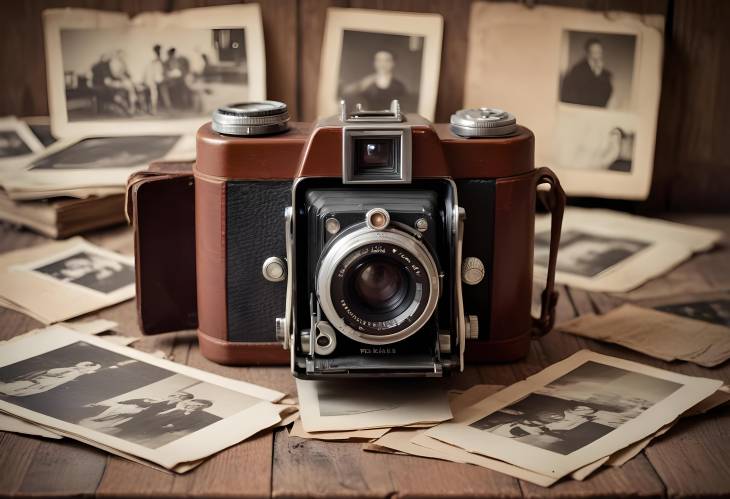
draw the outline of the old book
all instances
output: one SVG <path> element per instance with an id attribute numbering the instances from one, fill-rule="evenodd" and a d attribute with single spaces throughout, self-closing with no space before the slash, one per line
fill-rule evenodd
<path id="1" fill-rule="evenodd" d="M 124 207 L 124 194 L 116 194 L 108 196 L 80 199 L 64 197 L 29 201 L 17 201 L 10 199 L 4 191 L 0 189 L 0 219 L 15 224 L 25 226 L 44 235 L 57 239 L 73 236 L 87 231 L 125 222 Z"/>

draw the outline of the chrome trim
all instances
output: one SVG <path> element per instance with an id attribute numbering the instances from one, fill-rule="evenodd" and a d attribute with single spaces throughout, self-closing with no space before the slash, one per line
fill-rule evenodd
<path id="1" fill-rule="evenodd" d="M 345 335 L 354 340 L 362 343 L 374 345 L 390 344 L 404 339 L 417 332 L 430 318 L 436 308 L 440 293 L 440 286 L 438 268 L 433 258 L 423 243 L 417 239 L 413 238 L 402 232 L 391 228 L 386 230 L 374 231 L 366 227 L 340 237 L 320 260 L 316 284 L 317 296 L 322 310 L 333 326 Z M 408 251 L 419 260 L 426 273 L 430 287 L 429 298 L 423 313 L 411 324 L 399 332 L 381 336 L 362 333 L 347 325 L 342 317 L 337 313 L 331 297 L 331 282 L 338 264 L 349 254 L 359 248 L 374 243 L 384 243 L 398 246 Z"/>
<path id="2" fill-rule="evenodd" d="M 292 207 L 290 206 L 285 208 L 285 238 L 287 271 L 287 287 L 285 303 L 284 331 L 283 348 L 286 349 L 290 348 L 290 344 L 289 339 L 294 330 L 292 305 L 294 298 L 294 253 L 293 222 L 293 214 Z M 293 357 L 294 348 L 292 348 L 292 361 Z"/>
<path id="3" fill-rule="evenodd" d="M 460 370 L 464 371 L 464 355 L 466 340 L 466 328 L 463 303 L 461 277 L 462 254 L 464 221 L 466 217 L 465 209 L 455 204 L 453 212 L 456 243 L 454 268 L 455 308 L 457 332 L 459 343 Z"/>

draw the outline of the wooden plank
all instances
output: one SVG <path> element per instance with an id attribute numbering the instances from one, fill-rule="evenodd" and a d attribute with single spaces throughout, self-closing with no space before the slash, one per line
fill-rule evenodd
<path id="1" fill-rule="evenodd" d="M 32 464 L 34 456 L 38 448 L 41 444 L 41 440 L 5 432 L 0 432 L 0 465 L 0 495 L 5 496 L 9 496 L 15 494 L 20 488 L 27 471 Z"/>

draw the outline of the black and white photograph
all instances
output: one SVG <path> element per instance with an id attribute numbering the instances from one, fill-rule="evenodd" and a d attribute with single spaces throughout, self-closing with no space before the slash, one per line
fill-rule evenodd
<path id="1" fill-rule="evenodd" d="M 548 164 L 560 177 L 562 186 L 568 195 L 618 199 L 647 199 L 651 187 L 663 60 L 665 19 L 663 15 L 597 11 L 539 4 L 529 9 L 516 2 L 480 2 L 472 5 L 464 93 L 464 107 L 481 107 L 486 102 L 498 102 L 500 107 L 515 115 L 519 123 L 528 128 L 539 138 L 535 145 L 535 159 L 537 164 Z"/>
<path id="2" fill-rule="evenodd" d="M 629 109 L 631 104 L 632 88 L 636 42 L 636 35 L 611 33 L 565 30 L 562 36 L 562 45 L 559 99 L 562 103 L 613 109 Z"/>
<path id="3" fill-rule="evenodd" d="M 440 64 L 443 21 L 440 15 L 351 9 L 329 8 L 324 43 L 322 49 L 318 110 L 320 117 L 339 113 L 339 102 L 343 99 L 350 110 L 357 104 L 368 110 L 389 110 L 392 100 L 398 100 L 402 111 L 408 113 L 418 113 L 432 120 L 435 106 Z"/>
<path id="4" fill-rule="evenodd" d="M 248 100 L 248 72 L 244 29 L 163 29 L 130 28 L 126 29 L 61 29 L 61 44 L 67 113 L 69 122 L 104 119 L 171 119 L 209 115 L 220 105 L 241 100 Z"/>
<path id="5" fill-rule="evenodd" d="M 22 160 L 32 154 L 42 151 L 44 147 L 28 126 L 27 124 L 22 121 L 12 117 L 0 118 L 0 164 L 13 161 Z"/>
<path id="6" fill-rule="evenodd" d="M 655 309 L 664 312 L 710 323 L 730 328 L 730 299 L 714 299 L 716 300 L 696 301 L 681 303 L 675 303 L 656 306 Z"/>
<path id="7" fill-rule="evenodd" d="M 393 100 L 399 100 L 402 112 L 413 113 L 418 112 L 418 107 L 424 40 L 424 36 L 413 36 L 345 30 L 343 34 L 338 97 L 345 100 L 349 108 L 359 103 L 364 109 L 373 110 L 389 109 Z"/>
<path id="8" fill-rule="evenodd" d="M 168 130 L 190 133 L 207 120 L 215 109 L 225 104 L 266 98 L 262 84 L 265 78 L 262 32 L 259 6 L 253 4 L 190 9 L 167 14 L 151 13 L 141 14 L 132 21 L 122 14 L 82 10 L 48 11 L 44 14 L 47 43 L 58 43 L 47 47 L 49 93 L 51 97 L 51 116 L 54 133 L 62 137 L 99 130 L 115 135 L 126 135 L 158 129 L 161 123 L 168 123 Z M 130 128 L 119 128 L 123 122 Z"/>
<path id="9" fill-rule="evenodd" d="M 547 450 L 567 455 L 607 435 L 679 389 L 682 385 L 669 381 L 594 362 L 587 362 L 575 370 L 557 379 L 540 390 L 511 405 L 472 423 L 472 427 Z"/>
<path id="10" fill-rule="evenodd" d="M 134 284 L 135 277 L 134 267 L 125 263 L 119 259 L 111 259 L 108 255 L 98 254 L 88 251 L 80 251 L 62 259 L 33 268 L 32 270 L 50 277 L 64 283 L 69 283 L 99 292 L 109 294 Z"/>
<path id="11" fill-rule="evenodd" d="M 220 450 L 278 421 L 278 409 L 270 403 L 281 398 L 283 394 L 250 384 L 229 380 L 170 362 L 129 348 L 112 345 L 106 341 L 57 325 L 25 338 L 21 337 L 5 348 L 0 359 L 0 404 L 2 410 L 82 437 L 91 442 L 97 442 L 168 466 L 169 460 L 188 461 L 205 447 L 214 446 Z M 187 447 L 175 446 L 181 440 L 195 438 L 199 434 L 206 440 L 188 440 Z M 165 457 L 165 449 L 172 450 L 174 445 L 176 455 Z"/>
<path id="12" fill-rule="evenodd" d="M 636 254 L 650 246 L 650 242 L 627 238 L 607 237 L 572 229 L 562 231 L 556 269 L 560 271 L 587 277 L 594 277 Z M 546 267 L 548 263 L 550 232 L 546 231 L 536 234 L 535 240 L 535 264 Z"/>
<path id="13" fill-rule="evenodd" d="M 700 377 L 695 377 L 585 350 L 581 350 L 508 387 L 475 403 L 457 415 L 457 420 L 442 423 L 426 431 L 425 435 L 468 451 L 499 460 L 549 477 L 560 478 L 653 435 L 722 386 L 722 381 Z"/>
<path id="14" fill-rule="evenodd" d="M 73 143 L 69 146 L 46 155 L 32 162 L 29 168 L 31 170 L 72 170 L 119 168 L 131 168 L 146 165 L 155 160 L 161 159 L 173 149 L 180 139 L 180 135 L 167 135 L 161 136 L 147 135 L 145 136 L 89 137 Z"/>

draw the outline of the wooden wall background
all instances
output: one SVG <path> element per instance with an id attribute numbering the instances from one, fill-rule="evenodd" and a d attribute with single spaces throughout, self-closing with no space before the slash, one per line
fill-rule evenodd
<path id="1" fill-rule="evenodd" d="M 655 158 L 654 179 L 650 199 L 644 202 L 599 202 L 606 206 L 640 212 L 673 211 L 730 211 L 730 0 L 546 0 L 533 3 L 578 7 L 595 10 L 625 10 L 644 14 L 659 13 L 666 15 L 665 56 Z M 444 17 L 444 39 L 436 116 L 439 121 L 446 120 L 462 103 L 469 17 L 472 0 L 261 0 L 266 48 L 268 97 L 288 103 L 296 120 L 310 120 L 315 117 L 320 55 L 327 6 L 333 6 L 441 13 Z M 4 0 L 0 4 L 0 115 L 43 115 L 48 113 L 41 13 L 44 9 L 68 6 L 123 11 L 133 15 L 150 10 L 169 11 L 200 6 L 234 3 L 228 0 Z M 575 200 L 594 205 L 595 201 Z"/>

